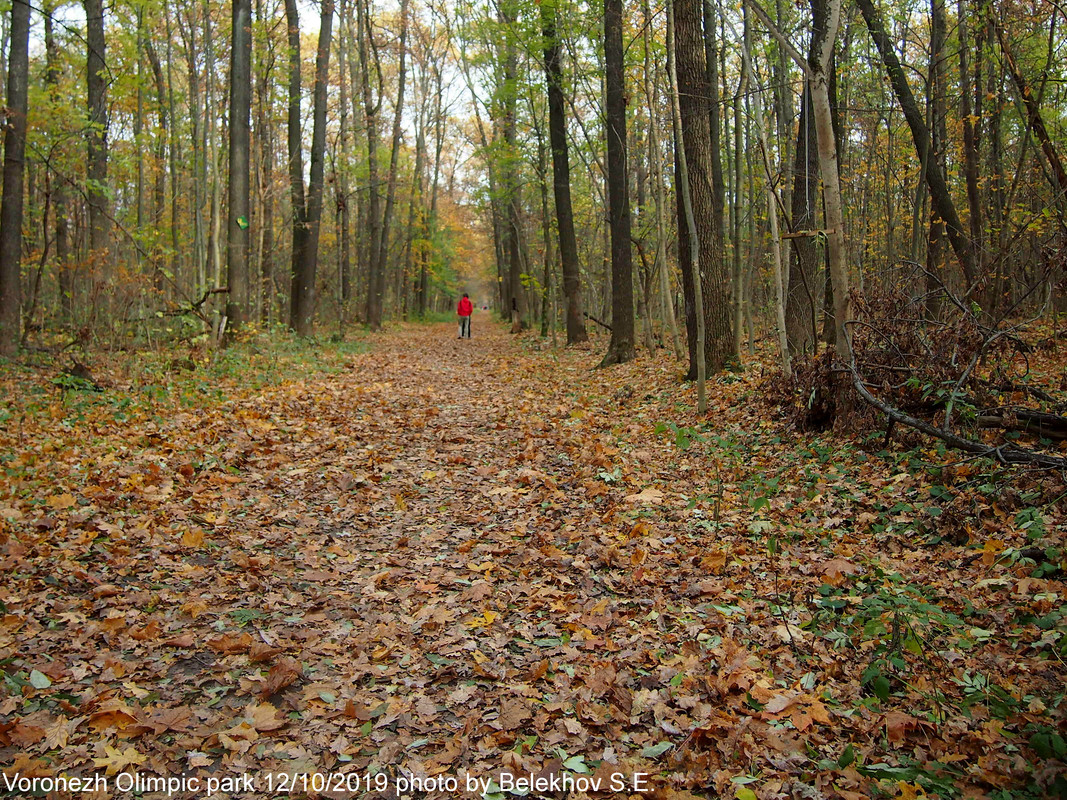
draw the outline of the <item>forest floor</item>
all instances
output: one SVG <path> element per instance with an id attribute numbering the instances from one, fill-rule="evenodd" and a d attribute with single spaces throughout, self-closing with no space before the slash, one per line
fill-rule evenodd
<path id="1" fill-rule="evenodd" d="M 244 344 L 219 354 L 99 355 L 90 369 L 102 392 L 44 362 L 2 368 L 0 419 L 0 795 L 56 797 L 608 797 L 687 798 L 1042 797 L 1064 792 L 1067 658 L 1063 476 L 1006 471 L 916 442 L 882 451 L 880 441 L 792 432 L 766 404 L 759 365 L 712 381 L 710 416 L 698 421 L 679 365 L 665 354 L 598 371 L 599 348 L 559 350 L 475 319 L 474 339 L 457 342 L 454 325 L 403 326 L 353 344 Z M 100 777 L 89 793 L 47 783 L 56 776 Z"/>

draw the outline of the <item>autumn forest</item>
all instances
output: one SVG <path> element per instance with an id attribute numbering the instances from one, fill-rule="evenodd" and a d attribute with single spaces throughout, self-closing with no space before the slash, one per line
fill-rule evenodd
<path id="1" fill-rule="evenodd" d="M 631 0 L 231 0 L 0 1 L 0 110 L 4 152 L 0 242 L 0 797 L 657 798 L 1067 798 L 1067 169 L 1067 14 L 1054 0 Z M 470 338 L 457 337 L 457 300 L 471 298 Z"/>

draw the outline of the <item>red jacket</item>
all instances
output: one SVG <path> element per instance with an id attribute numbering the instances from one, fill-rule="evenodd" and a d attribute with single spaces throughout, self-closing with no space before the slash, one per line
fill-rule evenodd
<path id="1" fill-rule="evenodd" d="M 473 307 L 469 298 L 465 296 L 459 300 L 457 311 L 458 316 L 464 317 L 471 316 L 473 311 Z"/>

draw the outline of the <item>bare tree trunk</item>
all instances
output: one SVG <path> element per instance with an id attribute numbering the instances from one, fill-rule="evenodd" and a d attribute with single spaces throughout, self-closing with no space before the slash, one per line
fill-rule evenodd
<path id="1" fill-rule="evenodd" d="M 89 246 L 92 254 L 94 279 L 99 289 L 109 260 L 108 251 L 110 226 L 107 190 L 107 124 L 106 73 L 103 0 L 84 0 L 87 28 L 87 94 L 89 126 L 87 136 L 87 195 L 89 214 Z"/>
<path id="2" fill-rule="evenodd" d="M 737 92 L 733 99 L 734 123 L 734 145 L 733 156 L 734 180 L 732 234 L 733 259 L 732 280 L 733 304 L 733 341 L 734 357 L 740 360 L 743 334 L 744 293 L 744 273 L 742 255 L 742 215 L 743 191 L 742 170 L 744 154 L 744 147 L 741 104 L 742 100 L 748 90 L 748 74 L 743 71 L 739 81 Z"/>
<path id="3" fill-rule="evenodd" d="M 981 276 L 985 271 L 982 264 L 983 240 L 983 216 L 979 186 L 979 161 L 978 138 L 975 126 L 975 116 L 972 111 L 974 86 L 979 81 L 972 77 L 969 58 L 970 51 L 969 23 L 965 10 L 965 0 L 957 0 L 957 27 L 959 42 L 960 112 L 962 123 L 964 170 L 967 189 L 969 230 L 972 246 L 977 254 L 976 268 Z"/>
<path id="4" fill-rule="evenodd" d="M 384 274 L 384 264 L 381 259 L 382 228 L 378 163 L 378 118 L 381 108 L 381 95 L 375 100 L 373 96 L 370 56 L 373 50 L 375 68 L 379 67 L 373 37 L 373 28 L 369 13 L 368 0 L 357 0 L 357 37 L 359 41 L 359 51 L 367 144 L 368 174 L 368 193 L 367 213 L 369 233 L 368 245 L 368 292 L 366 312 L 366 322 L 373 331 L 381 328 L 383 314 Z M 379 89 L 381 83 L 379 74 Z"/>
<path id="5" fill-rule="evenodd" d="M 384 277 L 386 272 L 391 234 L 391 223 L 396 195 L 402 119 L 405 90 L 409 0 L 401 0 L 400 15 L 401 29 L 399 47 L 398 86 L 392 132 L 390 166 L 387 181 L 387 196 L 383 214 L 379 256 L 378 261 L 384 289 Z"/>
<path id="6" fill-rule="evenodd" d="M 153 76 L 157 105 L 157 114 L 158 126 L 155 138 L 152 222 L 158 235 L 162 235 L 166 206 L 167 143 L 168 137 L 167 91 L 162 68 L 151 38 L 146 38 L 144 42 L 145 50 Z M 165 295 L 164 271 L 159 250 L 161 243 L 158 239 L 153 260 L 153 286 L 161 301 Z M 60 202 L 56 198 L 57 224 L 60 214 Z"/>
<path id="7" fill-rule="evenodd" d="M 682 351 L 671 294 L 670 273 L 666 250 L 665 194 L 659 140 L 659 128 L 656 110 L 659 106 L 657 88 L 652 65 L 650 39 L 651 13 L 648 0 L 644 0 L 642 5 L 644 20 L 643 32 L 644 42 L 644 75 L 643 79 L 646 103 L 650 110 L 649 139 L 649 156 L 653 185 L 652 189 L 655 209 L 657 237 L 655 262 L 659 271 L 661 308 L 664 320 L 670 332 L 675 358 L 681 358 Z"/>
<path id="8" fill-rule="evenodd" d="M 251 317 L 249 284 L 250 214 L 251 58 L 251 0 L 232 0 L 232 49 L 230 79 L 229 180 L 228 240 L 227 249 L 227 279 L 229 291 L 226 313 L 228 324 L 235 328 L 247 325 Z"/>
<path id="9" fill-rule="evenodd" d="M 944 50 L 946 35 L 945 0 L 931 0 L 931 42 L 928 86 L 930 94 L 929 99 L 930 150 L 926 157 L 934 160 L 943 174 L 946 169 L 946 150 L 947 142 L 945 93 L 947 88 L 944 63 L 945 57 Z M 940 289 L 944 284 L 944 272 L 943 268 L 944 254 L 945 224 L 936 211 L 932 210 L 929 223 L 926 258 L 927 270 L 927 312 L 935 320 L 940 312 Z"/>
<path id="10" fill-rule="evenodd" d="M 21 275 L 21 257 L 23 210 L 23 181 L 27 124 L 29 56 L 30 6 L 24 0 L 13 0 L 11 15 L 11 34 L 6 92 L 7 108 L 4 141 L 4 158 L 2 199 L 0 203 L 0 354 L 10 356 L 17 351 L 20 335 Z"/>
<path id="11" fill-rule="evenodd" d="M 263 323 L 270 323 L 275 319 L 274 314 L 278 294 L 275 275 L 274 200 L 272 190 L 274 167 L 274 127 L 270 120 L 272 68 L 275 38 L 271 37 L 268 51 L 262 59 L 263 71 L 257 77 L 257 138 L 259 146 L 259 166 L 257 183 L 259 235 L 258 249 L 259 283 L 256 294 L 260 297 L 260 318 Z M 263 9 L 263 0 L 256 0 L 256 17 L 262 24 L 270 14 Z"/>
<path id="12" fill-rule="evenodd" d="M 55 216 L 56 260 L 61 318 L 65 324 L 71 324 L 73 320 L 74 274 L 70 256 L 70 248 L 68 228 L 68 201 L 64 178 L 57 173 L 53 197 Z M 46 64 L 45 81 L 48 86 L 49 98 L 54 108 L 63 102 L 59 93 L 59 54 L 54 35 L 54 25 L 53 14 L 56 6 L 50 2 L 44 9 Z"/>
<path id="13" fill-rule="evenodd" d="M 684 228 L 680 222 L 679 233 L 684 229 L 692 287 L 695 327 L 695 348 L 691 348 L 691 353 L 695 353 L 697 390 L 698 394 L 698 413 L 704 414 L 707 409 L 706 389 L 705 326 L 703 283 L 701 277 L 700 238 L 697 225 L 688 169 L 688 156 L 684 141 L 684 126 L 680 98 L 680 81 L 677 66 L 677 45 L 675 13 L 675 3 L 669 2 L 667 8 L 667 43 L 675 155 Z M 682 3 L 688 15 L 693 15 L 692 3 Z M 689 52 L 686 59 L 692 59 L 693 53 Z M 697 115 L 697 122 L 703 116 Z"/>
<path id="14" fill-rule="evenodd" d="M 303 239 L 293 274 L 292 305 L 290 312 L 290 325 L 299 336 L 310 336 L 313 330 L 316 295 L 316 277 L 319 239 L 323 201 L 326 137 L 326 115 L 329 61 L 334 7 L 333 0 L 322 0 L 313 97 L 313 125 L 309 180 L 305 211 L 302 219 Z M 287 0 L 287 7 L 296 1 Z M 299 73 L 296 86 L 299 91 Z"/>
<path id="15" fill-rule="evenodd" d="M 626 144 L 626 102 L 622 37 L 623 23 L 623 0 L 604 0 L 604 42 L 605 56 L 608 207 L 611 237 L 612 330 L 608 350 L 599 365 L 603 367 L 630 361 L 635 357 L 631 236 Z"/>
<path id="16" fill-rule="evenodd" d="M 588 335 L 585 326 L 582 307 L 579 266 L 570 190 L 570 172 L 563 89 L 560 49 L 556 28 L 556 9 L 554 3 L 541 2 L 542 30 L 545 44 L 544 56 L 549 106 L 549 129 L 553 167 L 553 189 L 558 230 L 566 314 L 567 344 L 571 345 L 587 341 Z"/>
<path id="17" fill-rule="evenodd" d="M 724 214 L 725 184 L 717 151 L 719 118 L 716 100 L 718 89 L 714 20 L 708 5 L 696 0 L 679 0 L 674 3 L 675 43 L 674 51 L 680 119 L 677 147 L 684 148 L 687 176 L 686 186 L 691 200 L 695 228 L 690 226 L 684 216 L 684 209 L 679 208 L 679 254 L 687 296 L 687 326 L 689 330 L 690 360 L 689 379 L 697 378 L 699 370 L 698 351 L 708 373 L 719 372 L 733 355 L 733 335 L 730 310 L 730 276 L 724 250 Z M 695 235 L 699 242 L 699 263 L 692 263 L 690 253 L 694 252 L 689 237 Z M 700 320 L 695 299 L 699 292 L 702 299 Z M 703 346 L 697 340 L 697 332 L 702 328 L 705 333 Z M 682 153 L 679 149 L 674 156 L 679 165 Z"/>
<path id="18" fill-rule="evenodd" d="M 346 64 L 349 44 L 348 27 L 349 14 L 346 0 L 341 0 L 338 30 L 338 64 L 340 80 L 340 166 L 335 168 L 336 179 L 335 184 L 340 243 L 339 262 L 338 266 L 340 290 L 340 318 L 339 323 L 342 329 L 347 320 L 347 312 L 351 297 L 351 226 L 349 175 L 351 160 L 349 125 L 349 103 Z"/>
<path id="19" fill-rule="evenodd" d="M 811 51 L 815 55 L 814 64 L 810 59 L 813 109 L 818 143 L 820 170 L 823 186 L 830 282 L 833 294 L 836 351 L 841 359 L 849 356 L 847 324 L 851 318 L 849 284 L 844 244 L 844 219 L 838 169 L 838 151 L 831 98 L 830 79 L 831 62 L 834 44 L 840 24 L 841 0 L 811 0 L 814 22 Z"/>
<path id="20" fill-rule="evenodd" d="M 761 103 L 759 87 L 755 87 L 753 98 L 755 110 L 755 118 L 765 179 L 765 185 L 773 260 L 773 272 L 776 302 L 775 306 L 779 348 L 783 374 L 788 378 L 791 374 L 791 367 L 786 324 L 786 311 L 785 284 L 778 217 L 779 198 L 775 194 L 772 166 L 770 160 L 764 115 Z M 743 6 L 744 20 L 743 55 L 743 69 L 748 73 L 750 82 L 754 82 L 747 10 L 747 6 Z"/>
<path id="21" fill-rule="evenodd" d="M 814 350 L 817 339 L 817 316 L 820 305 L 820 289 L 817 285 L 818 266 L 814 236 L 804 236 L 792 239 L 787 286 L 786 317 L 789 351 L 793 357 Z M 810 87 L 810 82 L 805 79 L 794 157 L 791 219 L 793 228 L 799 231 L 807 231 L 816 228 L 816 198 L 819 186 L 818 173 L 818 153 Z"/>

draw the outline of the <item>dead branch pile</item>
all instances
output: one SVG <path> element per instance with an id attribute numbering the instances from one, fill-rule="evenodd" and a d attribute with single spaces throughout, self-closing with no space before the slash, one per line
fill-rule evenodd
<path id="1" fill-rule="evenodd" d="M 944 290 L 915 297 L 902 290 L 880 290 L 853 295 L 855 318 L 848 323 L 852 350 L 844 360 L 830 350 L 796 365 L 794 383 L 776 398 L 794 424 L 803 429 L 836 429 L 862 434 L 884 429 L 887 444 L 898 423 L 926 435 L 938 438 L 955 448 L 1006 463 L 1026 463 L 1055 469 L 1067 466 L 1057 444 L 1067 440 L 1067 400 L 1061 386 L 1040 386 L 1030 367 L 1034 348 L 1026 342 L 1026 324 L 1009 325 L 982 319 L 980 309 Z M 1041 352 L 1042 361 L 1055 360 L 1056 353 Z"/>

